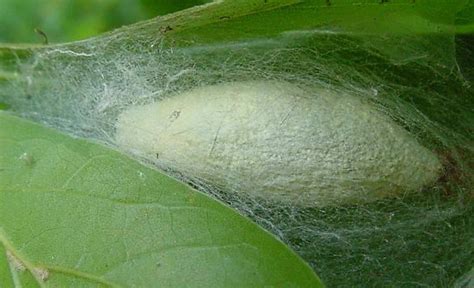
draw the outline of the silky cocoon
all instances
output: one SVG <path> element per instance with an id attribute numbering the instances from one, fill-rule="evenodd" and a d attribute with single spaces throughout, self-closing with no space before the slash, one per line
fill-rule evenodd
<path id="1" fill-rule="evenodd" d="M 116 128 L 116 139 L 119 146 L 152 157 L 179 171 L 205 180 L 226 190 L 242 192 L 252 196 L 304 206 L 323 206 L 337 204 L 370 202 L 385 197 L 399 195 L 408 191 L 416 191 L 436 180 L 441 170 L 441 165 L 435 154 L 423 147 L 410 134 L 372 106 L 353 96 L 335 93 L 328 90 L 309 91 L 286 82 L 267 81 L 230 83 L 201 87 L 151 104 L 129 108 L 119 116 Z"/>

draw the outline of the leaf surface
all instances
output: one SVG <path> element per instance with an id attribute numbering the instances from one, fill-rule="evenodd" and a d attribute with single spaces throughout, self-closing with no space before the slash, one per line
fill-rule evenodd
<path id="1" fill-rule="evenodd" d="M 110 34 L 113 38 L 122 33 L 126 33 L 128 38 L 141 39 L 145 37 L 154 38 L 161 34 L 166 36 L 172 40 L 172 44 L 182 46 L 274 36 L 289 31 L 313 31 L 321 33 L 340 32 L 362 35 L 404 35 L 470 33 L 474 32 L 474 24 L 472 20 L 471 3 L 467 0 L 439 1 L 435 2 L 426 0 L 396 0 L 392 1 L 368 0 L 361 1 L 349 0 L 270 0 L 266 1 L 258 0 L 235 0 L 231 1 L 220 1 L 196 7 L 146 21 L 114 31 Z"/>

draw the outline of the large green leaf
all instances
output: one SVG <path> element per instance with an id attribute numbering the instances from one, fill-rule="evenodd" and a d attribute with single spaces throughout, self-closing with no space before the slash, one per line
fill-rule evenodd
<path id="1" fill-rule="evenodd" d="M 275 238 L 229 208 L 177 181 L 102 146 L 62 135 L 54 131 L 4 113 L 0 114 L 0 287 L 35 287 L 107 286 L 142 287 L 146 286 L 173 287 L 241 287 L 282 286 L 317 287 L 321 285 L 311 268 Z"/>
<path id="2" fill-rule="evenodd" d="M 271 1 L 251 0 L 235 0 L 233 1 L 218 1 L 214 3 L 189 9 L 152 20 L 140 22 L 139 24 L 112 32 L 111 35 L 129 31 L 134 33 L 127 34 L 127 38 L 134 38 L 145 37 L 156 38 L 158 33 L 165 34 L 172 39 L 174 45 L 188 45 L 228 40 L 233 41 L 258 37 L 276 35 L 285 31 L 304 30 L 308 31 L 315 30 L 324 31 L 328 28 L 341 32 L 363 34 L 403 34 L 401 35 L 440 33 L 470 33 L 474 31 L 474 25 L 471 18 L 470 0 L 438 1 L 434 3 L 428 0 L 403 0 L 391 1 L 369 0 L 360 1 L 348 0 L 275 0 Z"/>

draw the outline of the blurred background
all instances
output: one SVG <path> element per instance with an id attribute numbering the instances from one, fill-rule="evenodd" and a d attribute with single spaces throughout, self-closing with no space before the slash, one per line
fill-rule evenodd
<path id="1" fill-rule="evenodd" d="M 40 32 L 35 32 L 35 28 L 47 35 L 49 43 L 59 43 L 84 39 L 126 25 L 143 20 L 149 19 L 159 15 L 163 15 L 212 1 L 213 0 L 0 0 L 0 42 L 7 43 L 44 43 L 44 38 Z"/>

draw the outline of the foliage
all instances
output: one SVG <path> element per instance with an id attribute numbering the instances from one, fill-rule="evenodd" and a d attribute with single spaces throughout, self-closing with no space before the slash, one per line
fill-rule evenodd
<path id="1" fill-rule="evenodd" d="M 474 13 L 472 1 L 380 0 L 316 0 L 308 1 L 286 0 L 265 1 L 235 0 L 215 3 L 182 11 L 122 28 L 85 41 L 56 45 L 4 45 L 0 47 L 0 101 L 9 112 L 40 122 L 74 136 L 104 143 L 116 149 L 115 126 L 117 116 L 132 105 L 151 103 L 197 87 L 225 82 L 253 80 L 277 80 L 336 91 L 362 98 L 396 122 L 439 158 L 444 168 L 436 184 L 420 192 L 370 204 L 323 208 L 305 208 L 281 205 L 240 197 L 238 191 L 223 191 L 201 179 L 187 177 L 153 158 L 134 153 L 134 157 L 145 164 L 155 164 L 166 172 L 227 203 L 275 234 L 307 261 L 329 286 L 451 286 L 457 279 L 464 284 L 474 264 L 473 185 L 473 90 L 472 85 Z M 8 174 L 10 163 L 0 171 L 7 189 L 15 187 L 15 180 L 32 181 L 30 173 Z M 4 229 L 4 243 L 13 243 L 12 234 L 30 235 L 31 224 Z M 48 186 L 56 184 L 53 166 L 40 170 Z M 104 148 L 69 138 L 69 142 L 93 153 Z M 15 138 L 15 128 L 6 129 L 4 116 L 0 130 L 5 139 Z M 84 181 L 100 194 L 109 191 L 98 181 Z M 208 235 L 207 229 L 192 230 L 182 232 L 185 237 Z M 59 157 L 57 166 L 73 169 L 76 165 Z M 1 211 L 13 219 L 17 214 L 16 205 Z M 10 202 L 23 195 L 3 192 L 2 196 Z M 35 162 L 30 158 L 15 150 L 24 163 Z M 138 175 L 114 176 L 115 183 Z M 273 254 L 290 253 L 280 246 Z M 15 251 L 24 258 L 20 244 Z M 18 256 L 2 263 L 14 263 Z"/>

